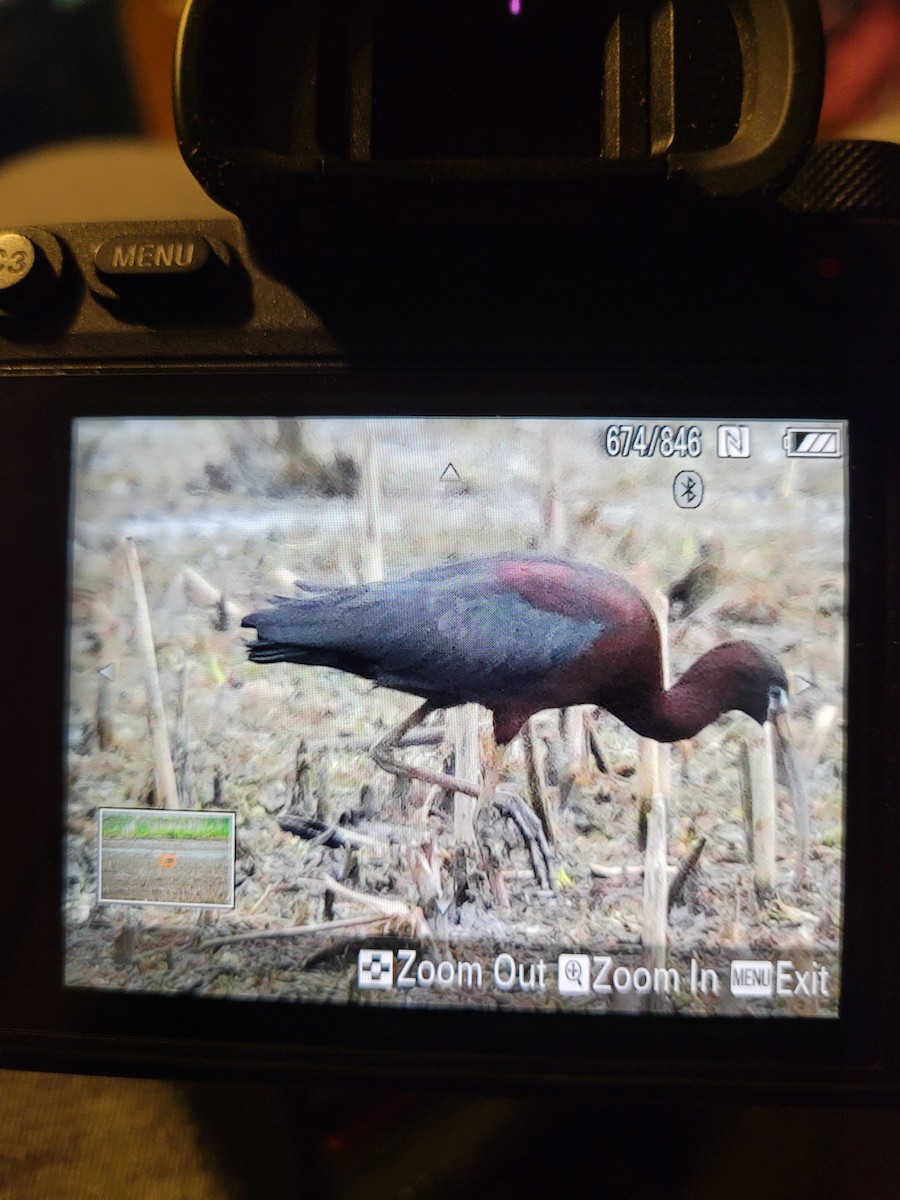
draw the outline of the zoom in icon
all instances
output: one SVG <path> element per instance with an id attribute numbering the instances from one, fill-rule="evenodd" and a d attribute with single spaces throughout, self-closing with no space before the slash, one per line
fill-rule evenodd
<path id="1" fill-rule="evenodd" d="M 586 954 L 561 954 L 558 959 L 558 990 L 561 995 L 585 995 L 590 993 L 590 956 Z"/>

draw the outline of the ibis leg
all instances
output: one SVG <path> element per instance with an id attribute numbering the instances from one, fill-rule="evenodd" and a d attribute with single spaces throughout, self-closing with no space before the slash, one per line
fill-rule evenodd
<path id="1" fill-rule="evenodd" d="M 506 747 L 498 745 L 491 737 L 492 746 L 488 762 L 484 771 L 482 786 L 478 795 L 478 808 L 481 809 L 494 802 L 495 795 L 506 760 Z"/>
<path id="2" fill-rule="evenodd" d="M 477 865 L 478 873 L 482 875 L 493 903 L 505 907 L 509 904 L 498 865 L 484 841 L 475 830 L 475 821 L 477 814 L 498 800 L 497 789 L 505 761 L 506 751 L 490 738 L 491 747 L 482 774 L 480 791 L 468 816 L 468 825 L 470 832 L 470 847 L 475 853 L 475 860 L 470 865 Z M 457 796 L 457 805 L 461 801 L 466 804 L 465 797 Z"/>
<path id="3" fill-rule="evenodd" d="M 385 771 L 393 775 L 417 780 L 437 786 L 447 791 L 462 792 L 471 796 L 479 796 L 479 788 L 473 784 L 467 784 L 451 776 L 430 771 L 398 761 L 395 754 L 406 734 L 416 726 L 422 723 L 435 707 L 427 701 L 417 709 L 407 718 L 373 745 L 371 752 L 374 762 Z"/>
<path id="4" fill-rule="evenodd" d="M 554 890 L 551 870 L 551 852 L 540 819 L 527 802 L 511 791 L 497 787 L 505 764 L 507 749 L 495 743 L 484 776 L 484 780 L 478 806 L 493 804 L 518 826 L 530 855 L 537 885 L 546 890 Z"/>

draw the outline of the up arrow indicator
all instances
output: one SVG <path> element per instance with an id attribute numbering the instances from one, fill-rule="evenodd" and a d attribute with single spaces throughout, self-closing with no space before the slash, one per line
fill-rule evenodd
<path id="1" fill-rule="evenodd" d="M 440 477 L 440 482 L 461 482 L 461 478 L 458 472 L 452 462 L 449 462 Z"/>

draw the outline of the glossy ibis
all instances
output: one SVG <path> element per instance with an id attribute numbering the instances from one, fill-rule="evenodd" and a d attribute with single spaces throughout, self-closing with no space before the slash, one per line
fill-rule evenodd
<path id="1" fill-rule="evenodd" d="M 257 663 L 287 662 L 335 668 L 422 698 L 425 703 L 373 748 L 374 761 L 393 774 L 404 774 L 472 795 L 491 796 L 501 768 L 496 754 L 484 788 L 398 763 L 393 756 L 403 737 L 432 710 L 474 702 L 492 710 L 496 743 L 505 747 L 529 717 L 541 710 L 588 704 L 608 710 L 641 736 L 664 742 L 691 738 L 726 711 L 740 710 L 760 724 L 773 721 L 783 750 L 797 813 L 806 802 L 793 789 L 801 787 L 787 728 L 788 682 L 782 666 L 767 650 L 749 641 L 724 642 L 703 655 L 667 690 L 663 687 L 658 626 L 648 603 L 637 589 L 612 571 L 559 557 L 506 554 L 420 570 L 399 579 L 356 586 L 323 588 L 299 583 L 300 598 L 272 600 L 274 606 L 248 615 L 241 624 L 256 629 L 258 640 L 248 645 L 250 659 Z"/>

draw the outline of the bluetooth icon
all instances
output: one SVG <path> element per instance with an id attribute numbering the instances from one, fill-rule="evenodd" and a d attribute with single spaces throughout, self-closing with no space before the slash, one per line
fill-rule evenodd
<path id="1" fill-rule="evenodd" d="M 702 478 L 697 471 L 687 470 L 678 473 L 675 478 L 673 486 L 673 493 L 676 504 L 682 509 L 693 509 L 698 507 L 702 502 L 704 494 L 704 487 Z"/>

